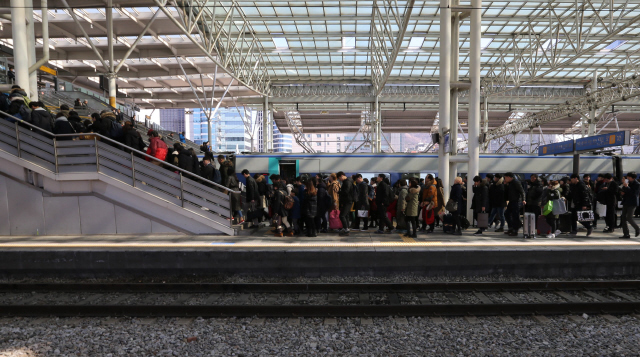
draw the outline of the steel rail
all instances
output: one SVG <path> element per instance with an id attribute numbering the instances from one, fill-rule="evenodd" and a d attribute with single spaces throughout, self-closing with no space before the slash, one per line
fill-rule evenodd
<path id="1" fill-rule="evenodd" d="M 531 281 L 509 282 L 438 282 L 416 283 L 0 283 L 0 292 L 111 292 L 186 293 L 325 293 L 390 292 L 400 293 L 421 292 L 438 292 L 509 291 L 600 290 L 615 289 L 619 290 L 640 289 L 640 280 L 604 280 L 600 281 Z"/>

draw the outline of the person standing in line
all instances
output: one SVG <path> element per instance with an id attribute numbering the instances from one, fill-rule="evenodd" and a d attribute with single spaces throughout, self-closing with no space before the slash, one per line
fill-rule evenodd
<path id="1" fill-rule="evenodd" d="M 541 207 L 540 207 L 543 188 L 540 184 L 538 176 L 536 174 L 532 174 L 528 183 L 528 188 L 526 194 L 526 199 L 525 212 L 535 213 L 536 220 L 541 213 Z"/>
<path id="2" fill-rule="evenodd" d="M 317 191 L 314 185 L 312 180 L 309 180 L 304 183 L 305 191 L 304 189 L 303 211 L 304 211 L 303 215 L 306 220 L 307 233 L 307 237 L 317 237 L 316 217 L 317 213 Z"/>
<path id="3" fill-rule="evenodd" d="M 30 118 L 24 120 L 48 132 L 53 132 L 53 128 L 54 120 L 53 116 L 44 108 L 44 103 L 37 101 L 33 101 L 29 103 L 31 109 L 31 113 Z"/>
<path id="4" fill-rule="evenodd" d="M 572 218 L 572 228 L 571 235 L 577 235 L 577 226 L 578 216 L 576 212 L 588 210 L 591 206 L 590 197 L 588 189 L 578 174 L 572 174 L 570 178 L 570 193 L 567 198 L 570 203 Z M 587 230 L 587 237 L 591 235 L 592 231 L 591 222 L 587 221 L 581 223 Z"/>
<path id="5" fill-rule="evenodd" d="M 339 235 L 344 236 L 349 236 L 350 226 L 349 217 L 351 209 L 353 202 L 352 195 L 352 191 L 354 188 L 353 181 L 348 177 L 343 173 L 345 172 L 339 171 L 336 176 L 341 181 L 341 185 L 339 193 L 340 208 L 340 219 L 343 227 Z"/>
<path id="6" fill-rule="evenodd" d="M 505 187 L 503 183 L 504 179 L 501 174 L 498 173 L 493 176 L 494 184 L 489 187 L 489 198 L 491 205 L 491 211 L 489 219 L 489 225 L 497 218 L 500 223 L 500 227 L 495 230 L 495 232 L 504 232 L 505 218 L 504 214 L 506 203 L 504 191 L 505 191 Z"/>
<path id="7" fill-rule="evenodd" d="M 411 238 L 417 238 L 418 216 L 419 205 L 420 197 L 420 188 L 417 180 L 411 179 L 410 183 L 410 187 L 407 194 L 405 199 L 406 203 L 406 207 L 404 213 L 406 218 L 407 228 L 407 234 L 404 236 Z M 401 181 L 404 183 L 404 180 Z"/>
<path id="8" fill-rule="evenodd" d="M 379 174 L 377 179 L 377 183 L 375 197 L 375 201 L 377 208 L 377 213 L 379 224 L 379 229 L 374 233 L 381 234 L 386 233 L 390 233 L 393 229 L 393 224 L 389 219 L 387 215 L 387 209 L 393 200 L 393 194 L 391 189 L 389 185 L 385 182 L 386 174 Z M 385 227 L 389 228 L 385 232 Z"/>
<path id="9" fill-rule="evenodd" d="M 231 210 L 235 216 L 231 219 L 236 218 L 237 220 L 237 224 L 243 224 L 245 221 L 242 210 L 242 202 L 241 193 L 231 193 Z M 240 191 L 239 181 L 236 176 L 234 167 L 230 166 L 228 170 L 228 177 L 225 183 L 225 187 L 232 191 Z"/>
<path id="10" fill-rule="evenodd" d="M 317 211 L 315 219 L 315 226 L 317 231 L 320 231 L 320 233 L 328 233 L 328 228 L 327 213 L 330 209 L 331 200 L 327 191 L 327 187 L 324 181 L 320 178 L 316 178 L 317 196 Z"/>
<path id="11" fill-rule="evenodd" d="M 562 197 L 561 196 L 559 190 L 559 184 L 557 180 L 552 180 L 548 182 L 548 186 L 544 188 L 541 200 L 541 207 L 544 207 L 549 201 L 558 200 Z M 559 215 L 555 215 L 551 212 L 545 216 L 546 221 L 549 225 L 551 229 L 549 234 L 545 237 L 550 238 L 554 238 L 556 237 L 555 233 L 557 229 L 557 225 L 556 223 Z"/>
<path id="12" fill-rule="evenodd" d="M 405 212 L 407 208 L 407 201 L 408 189 L 407 184 L 405 179 L 399 179 L 398 184 L 400 189 L 398 194 L 398 198 L 396 208 L 397 209 L 396 216 L 397 225 L 396 226 L 396 231 L 399 233 L 406 233 L 408 237 L 411 235 L 409 230 L 407 218 Z"/>
<path id="13" fill-rule="evenodd" d="M 604 184 L 600 189 L 605 192 L 601 195 L 603 195 L 606 203 L 606 227 L 603 232 L 606 233 L 613 233 L 615 228 L 617 224 L 617 217 L 616 213 L 617 205 L 617 198 L 619 189 L 619 185 L 613 180 L 613 176 L 609 173 L 604 175 Z"/>
<path id="14" fill-rule="evenodd" d="M 421 190 L 420 205 L 422 209 L 424 218 L 421 231 L 428 233 L 433 233 L 435 226 L 435 220 L 437 215 L 436 208 L 439 204 L 438 195 L 438 190 L 435 185 L 434 178 L 431 174 L 427 174 L 424 184 Z M 433 216 L 433 223 L 427 223 L 428 218 Z M 429 225 L 429 229 L 427 230 L 427 225 Z"/>
<path id="15" fill-rule="evenodd" d="M 249 207 L 248 211 L 252 213 L 252 217 L 247 216 L 252 219 L 252 224 L 255 225 L 257 224 L 257 217 L 256 213 L 258 209 L 258 203 L 260 199 L 258 186 L 255 180 L 250 174 L 249 170 L 243 169 L 241 174 L 245 177 L 246 183 L 246 191 L 245 193 L 246 197 L 246 201 Z"/>
<path id="16" fill-rule="evenodd" d="M 463 191 L 462 185 L 463 181 L 461 177 L 456 177 L 452 186 L 450 193 L 450 200 L 452 200 L 457 204 L 457 208 L 451 212 L 453 223 L 454 221 L 454 229 L 450 232 L 455 235 L 462 235 L 462 227 L 460 218 L 461 216 L 461 211 L 464 210 Z"/>
<path id="17" fill-rule="evenodd" d="M 328 193 L 333 203 L 333 207 L 329 207 L 329 212 L 334 210 L 338 210 L 340 206 L 340 201 L 339 203 L 340 197 L 339 193 L 340 191 L 340 182 L 339 182 L 336 174 L 332 173 L 329 177 L 329 182 Z"/>
<path id="18" fill-rule="evenodd" d="M 516 179 L 514 173 L 508 172 L 504 175 L 505 181 L 508 185 L 507 192 L 507 214 L 509 217 L 509 236 L 518 236 L 518 232 L 521 226 L 520 217 L 520 209 L 522 205 L 526 205 L 525 195 L 521 183 Z"/>
<path id="19" fill-rule="evenodd" d="M 369 211 L 369 195 L 368 186 L 366 182 L 365 183 L 361 174 L 357 174 L 355 182 L 357 187 L 358 198 L 355 204 L 355 208 L 356 214 L 355 220 L 354 229 L 359 229 L 364 232 L 368 231 L 368 217 L 359 217 L 358 212 L 361 211 Z M 362 218 L 364 224 L 361 230 L 360 228 L 360 222 Z"/>
<path id="20" fill-rule="evenodd" d="M 473 186 L 473 199 L 472 203 L 473 215 L 477 221 L 478 214 L 486 212 L 489 202 L 488 192 L 488 188 L 479 175 L 473 178 L 474 183 Z M 479 228 L 473 235 L 482 235 L 485 228 Z"/>
<path id="21" fill-rule="evenodd" d="M 636 179 L 638 175 L 634 172 L 629 172 L 627 175 L 627 181 L 623 182 L 621 190 L 623 209 L 622 207 L 621 220 L 621 224 L 623 231 L 623 236 L 619 238 L 626 239 L 631 238 L 628 226 L 629 223 L 635 228 L 635 237 L 640 236 L 640 228 L 634 220 L 634 213 L 638 205 L 638 201 L 640 193 L 640 184 Z"/>

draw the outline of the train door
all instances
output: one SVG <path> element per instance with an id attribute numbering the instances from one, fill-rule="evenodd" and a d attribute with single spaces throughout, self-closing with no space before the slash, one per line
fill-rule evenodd
<path id="1" fill-rule="evenodd" d="M 279 165 L 279 167 L 280 177 L 286 179 L 295 178 L 297 175 L 297 160 L 280 160 Z"/>

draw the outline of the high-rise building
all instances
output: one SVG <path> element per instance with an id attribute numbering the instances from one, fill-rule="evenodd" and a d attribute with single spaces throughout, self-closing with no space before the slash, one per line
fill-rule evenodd
<path id="1" fill-rule="evenodd" d="M 277 127 L 274 121 L 273 126 L 273 152 L 278 153 L 291 153 L 293 148 L 293 136 L 290 134 L 285 134 L 281 133 Z M 263 127 L 262 125 L 263 111 L 257 111 L 256 119 L 258 124 L 256 137 L 258 142 L 256 146 L 259 152 L 264 152 L 263 139 Z"/>
<path id="2" fill-rule="evenodd" d="M 179 133 L 186 131 L 185 109 L 160 109 L 160 126 L 164 128 L 165 130 L 174 132 Z"/>
<path id="3" fill-rule="evenodd" d="M 186 132 L 191 135 L 188 138 L 192 140 L 198 144 L 202 144 L 203 142 L 208 141 L 208 121 L 204 111 L 199 108 L 189 109 L 193 113 L 191 119 L 190 117 L 191 130 Z M 215 141 L 215 133 L 212 127 L 212 140 Z"/>

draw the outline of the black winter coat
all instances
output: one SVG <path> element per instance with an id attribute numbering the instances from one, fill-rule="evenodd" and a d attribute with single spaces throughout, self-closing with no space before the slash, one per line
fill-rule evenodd
<path id="1" fill-rule="evenodd" d="M 41 108 L 32 111 L 29 119 L 26 121 L 40 128 L 49 132 L 53 132 L 54 120 L 53 116 L 47 111 Z"/>
<path id="2" fill-rule="evenodd" d="M 498 182 L 491 185 L 488 190 L 489 194 L 489 199 L 492 207 L 498 208 L 499 207 L 506 207 L 505 192 L 505 186 L 501 178 Z"/>
<path id="3" fill-rule="evenodd" d="M 284 197 L 286 194 L 286 188 L 284 188 L 282 184 L 278 183 L 278 185 L 274 184 L 274 195 L 271 201 L 271 206 L 273 215 L 278 215 L 282 217 L 288 217 L 288 212 L 284 206 Z"/>
<path id="4" fill-rule="evenodd" d="M 541 204 L 543 189 L 539 181 L 535 180 L 533 183 L 529 181 L 528 184 L 528 189 L 526 195 L 526 208 L 531 209 L 538 208 Z"/>
<path id="5" fill-rule="evenodd" d="M 200 171 L 201 167 L 200 162 L 196 154 L 191 156 L 193 168 L 192 172 L 196 175 L 200 176 Z"/>
<path id="6" fill-rule="evenodd" d="M 614 206 L 615 208 L 617 201 L 617 196 L 619 189 L 619 185 L 613 180 L 612 180 L 607 184 L 606 195 L 606 204 L 610 206 Z"/>
<path id="7" fill-rule="evenodd" d="M 134 129 L 129 129 L 131 130 L 125 130 L 124 133 L 124 145 L 125 145 L 139 151 L 143 150 L 144 146 L 141 147 L 141 138 L 139 133 Z M 130 150 L 126 151 L 130 153 Z"/>
<path id="8" fill-rule="evenodd" d="M 369 198 L 368 194 L 369 186 L 364 182 L 360 182 L 362 183 L 357 184 L 358 194 L 358 199 L 355 206 L 356 206 L 356 210 L 368 210 L 369 208 Z"/>
<path id="9" fill-rule="evenodd" d="M 348 178 L 343 181 L 342 180 L 342 185 L 340 188 L 339 194 L 339 198 L 340 204 L 341 206 L 348 203 L 353 203 L 352 196 L 351 198 L 352 192 L 354 188 L 354 183 L 352 179 Z"/>
<path id="10" fill-rule="evenodd" d="M 473 186 L 473 200 L 471 208 L 477 212 L 482 212 L 482 208 L 488 209 L 489 201 L 489 192 L 488 187 L 483 183 L 481 183 L 477 186 Z"/>
<path id="11" fill-rule="evenodd" d="M 231 208 L 234 212 L 242 210 L 241 193 L 231 193 Z M 226 187 L 233 191 L 240 191 L 239 183 L 238 179 L 233 175 L 229 176 L 226 182 Z"/>
<path id="12" fill-rule="evenodd" d="M 450 195 L 450 199 L 454 200 L 457 204 L 457 212 L 461 214 L 464 212 L 463 190 L 461 184 L 454 184 L 451 189 Z"/>
<path id="13" fill-rule="evenodd" d="M 520 182 L 514 178 L 509 184 L 507 190 L 507 201 L 512 205 L 516 202 L 519 206 L 525 199 L 525 195 L 524 191 Z"/>
<path id="14" fill-rule="evenodd" d="M 634 179 L 633 181 L 629 181 L 628 187 L 622 187 L 622 192 L 624 193 L 622 196 L 622 205 L 625 207 L 638 207 L 638 199 L 640 192 L 640 183 Z"/>
<path id="15" fill-rule="evenodd" d="M 317 187 L 317 212 L 318 216 L 322 216 L 328 211 L 329 207 L 330 199 L 327 190 L 325 182 L 320 182 Z"/>
<path id="16" fill-rule="evenodd" d="M 75 132 L 73 128 L 66 118 L 65 117 L 61 117 L 55 120 L 54 124 L 53 133 L 56 134 L 74 134 Z M 71 140 L 73 139 L 72 135 L 67 137 L 61 137 L 55 139 L 57 140 Z"/>
<path id="17" fill-rule="evenodd" d="M 570 184 L 570 191 L 568 199 L 577 210 L 582 210 L 582 207 L 587 207 L 588 210 L 591 207 L 590 194 L 584 182 L 580 180 L 575 184 Z"/>
<path id="18" fill-rule="evenodd" d="M 69 123 L 71 124 L 76 132 L 77 133 L 83 133 L 85 130 L 85 128 L 80 117 L 76 115 L 70 115 L 68 118 Z"/>
<path id="19" fill-rule="evenodd" d="M 310 217 L 316 217 L 317 213 L 318 213 L 317 204 L 318 196 L 316 195 L 309 195 L 305 191 L 303 204 L 302 211 L 303 216 Z"/>
<path id="20" fill-rule="evenodd" d="M 213 181 L 214 168 L 211 163 L 208 165 L 203 165 L 200 171 L 200 176 L 205 179 L 211 181 Z"/>
<path id="21" fill-rule="evenodd" d="M 255 202 L 259 201 L 259 189 L 257 184 L 255 180 L 250 176 L 246 178 L 246 202 L 257 201 Z"/>

